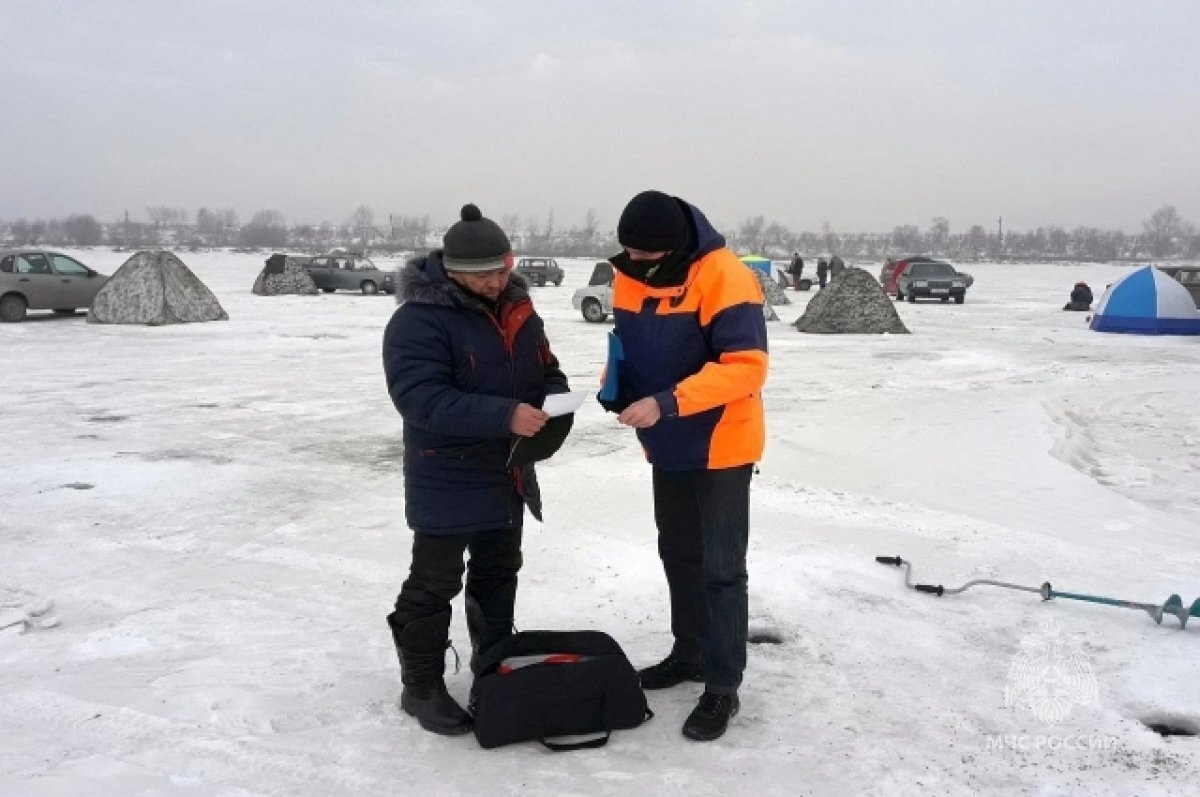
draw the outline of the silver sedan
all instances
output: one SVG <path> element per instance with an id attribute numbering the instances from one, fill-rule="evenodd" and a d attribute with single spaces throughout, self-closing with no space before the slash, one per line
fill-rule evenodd
<path id="1" fill-rule="evenodd" d="M 108 278 L 71 257 L 54 251 L 35 249 L 0 250 L 0 321 L 13 322 L 24 320 L 27 310 L 50 310 L 65 315 L 74 313 L 76 309 L 90 307 L 93 299 Z"/>

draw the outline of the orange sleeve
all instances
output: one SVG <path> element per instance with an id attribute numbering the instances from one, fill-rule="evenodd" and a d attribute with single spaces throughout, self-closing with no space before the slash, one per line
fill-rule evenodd
<path id="1" fill-rule="evenodd" d="M 720 362 L 707 364 L 701 371 L 679 383 L 675 391 L 680 416 L 691 415 L 730 403 L 736 400 L 758 394 L 765 384 L 768 367 L 768 354 L 763 351 L 744 351 L 720 355 Z"/>
<path id="2" fill-rule="evenodd" d="M 698 372 L 680 382 L 674 392 L 680 416 L 685 416 L 701 412 L 758 394 L 765 384 L 768 367 L 767 335 L 763 311 L 764 299 L 761 288 L 755 275 L 727 249 L 713 255 L 720 258 L 704 276 L 699 312 L 700 322 L 717 355 L 717 361 L 708 363 Z"/>

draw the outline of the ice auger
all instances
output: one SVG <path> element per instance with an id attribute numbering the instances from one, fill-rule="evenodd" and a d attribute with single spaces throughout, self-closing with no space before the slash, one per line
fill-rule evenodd
<path id="1" fill-rule="evenodd" d="M 947 588 L 942 585 L 913 583 L 911 577 L 912 563 L 899 557 L 877 556 L 876 561 L 883 564 L 905 568 L 905 585 L 917 591 L 938 596 L 959 594 L 974 586 L 986 585 L 1039 594 L 1045 602 L 1055 598 L 1075 600 L 1143 611 L 1150 615 L 1156 623 L 1161 625 L 1164 615 L 1174 616 L 1179 620 L 1181 629 L 1186 628 L 1189 617 L 1200 617 L 1200 598 L 1196 599 L 1190 607 L 1185 607 L 1179 595 L 1173 594 L 1161 605 L 1142 603 L 1084 594 L 1056 591 L 1048 581 L 1037 587 L 1026 586 L 988 579 L 971 580 L 956 588 Z"/>

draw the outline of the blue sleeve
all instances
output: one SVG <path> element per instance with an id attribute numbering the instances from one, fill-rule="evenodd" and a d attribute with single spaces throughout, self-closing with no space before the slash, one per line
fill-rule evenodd
<path id="1" fill-rule="evenodd" d="M 743 302 L 722 309 L 714 315 L 706 332 L 711 347 L 718 355 L 751 350 L 760 350 L 766 354 L 768 350 L 768 336 L 762 304 Z"/>
<path id="2" fill-rule="evenodd" d="M 420 306 L 405 305 L 397 309 L 384 334 L 383 360 L 388 389 L 392 402 L 405 421 L 427 430 L 447 435 L 485 439 L 509 437 L 511 418 L 517 406 L 515 399 L 464 392 L 455 386 L 452 346 L 446 330 Z"/>

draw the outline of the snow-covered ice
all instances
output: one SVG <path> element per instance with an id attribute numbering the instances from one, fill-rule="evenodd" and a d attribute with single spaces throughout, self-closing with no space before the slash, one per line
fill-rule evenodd
<path id="1" fill-rule="evenodd" d="M 410 534 L 402 522 L 399 421 L 384 391 L 379 336 L 395 304 L 388 298 L 351 295 L 257 297 L 249 291 L 264 257 L 213 252 L 181 256 L 228 310 L 230 321 L 165 327 L 87 325 L 83 318 L 36 317 L 0 328 L 1 438 L 7 456 L 0 488 L 0 614 L 14 620 L 0 631 L 0 787 L 2 795 L 681 794 L 1195 794 L 1200 787 L 1200 738 L 1160 738 L 1143 721 L 1200 727 L 1200 618 L 1184 631 L 1136 612 L 983 587 L 940 599 L 904 590 L 901 571 L 875 563 L 874 555 L 900 555 L 915 562 L 917 580 L 951 585 L 981 577 L 1149 602 L 1200 597 L 1200 339 L 1091 333 L 1082 314 L 1060 311 L 1073 282 L 1086 279 L 1099 292 L 1130 265 L 970 265 L 976 280 L 964 305 L 898 305 L 912 336 L 804 336 L 789 326 L 812 294 L 797 294 L 770 329 L 772 364 L 766 393 L 769 445 L 753 487 L 750 565 L 752 629 L 780 634 L 783 644 L 752 645 L 740 714 L 720 742 L 696 745 L 679 734 L 699 687 L 647 693 L 657 717 L 594 751 L 553 755 L 534 743 L 484 752 L 470 736 L 448 739 L 425 733 L 397 709 L 398 669 L 384 619 L 405 574 Z M 528 522 L 517 620 L 521 628 L 597 628 L 615 635 L 638 666 L 656 661 L 669 647 L 666 587 L 656 552 L 648 472 L 632 434 L 588 400 L 563 451 L 541 471 L 547 523 Z M 586 324 L 570 306 L 571 291 L 586 283 L 592 261 L 568 261 L 565 284 L 533 291 L 573 387 L 594 389 L 609 326 Z M 79 251 L 82 261 L 110 274 L 127 255 Z M 460 652 L 469 648 L 459 607 L 451 630 Z M 466 698 L 466 671 L 447 675 L 452 694 Z M 1053 654 L 1073 664 L 1066 679 L 1054 682 Z"/>

